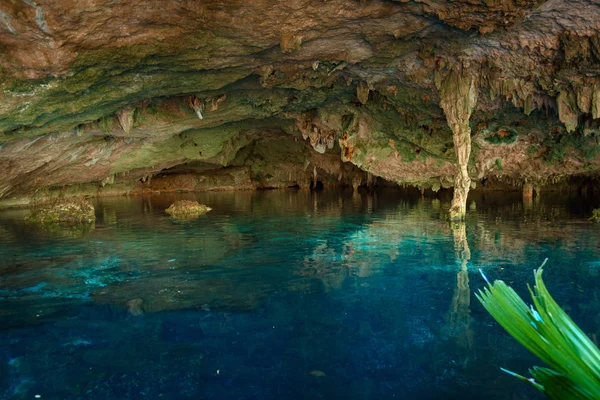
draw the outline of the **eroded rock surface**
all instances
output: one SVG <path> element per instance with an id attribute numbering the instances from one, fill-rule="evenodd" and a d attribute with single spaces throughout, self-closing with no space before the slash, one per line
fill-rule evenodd
<path id="1" fill-rule="evenodd" d="M 76 199 L 70 198 L 68 199 L 61 199 L 54 201 L 34 205 L 31 210 L 30 214 L 26 217 L 26 221 L 30 223 L 49 224 L 59 224 L 63 223 L 76 224 L 80 224 L 91 223 L 95 221 L 95 210 L 93 205 L 89 200 L 83 199 Z"/>
<path id="2" fill-rule="evenodd" d="M 435 190 L 454 186 L 459 198 L 466 198 L 470 185 L 500 182 L 520 188 L 527 184 L 539 188 L 577 178 L 583 181 L 597 178 L 599 168 L 600 96 L 600 4 L 595 0 L 509 1 L 480 2 L 440 0 L 394 1 L 299 0 L 285 1 L 130 1 L 126 2 L 57 0 L 14 1 L 0 3 L 0 169 L 0 203 L 15 203 L 52 192 L 101 195 L 159 190 L 215 190 L 316 185 L 320 181 L 356 186 L 378 179 Z"/>
<path id="3" fill-rule="evenodd" d="M 165 211 L 168 214 L 175 218 L 180 219 L 194 219 L 212 210 L 211 208 L 203 204 L 199 204 L 197 201 L 183 200 L 179 200 L 170 205 Z"/>

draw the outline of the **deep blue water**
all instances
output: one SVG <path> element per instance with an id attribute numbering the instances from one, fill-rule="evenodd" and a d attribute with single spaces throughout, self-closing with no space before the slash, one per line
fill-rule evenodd
<path id="1" fill-rule="evenodd" d="M 0 399 L 117 399 L 542 399 L 537 392 L 498 370 L 502 367 L 523 373 L 538 362 L 499 327 L 472 295 L 485 284 L 477 269 L 482 269 L 490 279 L 504 279 L 524 296 L 534 268 L 548 257 L 545 279 L 550 291 L 588 335 L 600 333 L 600 226 L 586 220 L 597 203 L 559 193 L 545 193 L 530 203 L 523 203 L 520 194 L 472 194 L 466 226 L 451 226 L 443 220 L 449 198 L 421 197 L 395 191 L 367 194 L 291 191 L 272 191 L 101 199 L 96 202 L 97 222 L 90 231 L 44 230 L 21 223 L 25 211 L 0 212 Z M 163 212 L 177 198 L 197 199 L 214 209 L 194 222 L 175 222 Z"/>

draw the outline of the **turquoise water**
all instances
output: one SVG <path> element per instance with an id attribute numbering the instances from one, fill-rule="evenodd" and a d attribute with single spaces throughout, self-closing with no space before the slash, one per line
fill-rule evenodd
<path id="1" fill-rule="evenodd" d="M 449 226 L 442 218 L 449 205 L 449 198 L 421 197 L 398 191 L 364 194 L 297 191 L 293 190 L 101 199 L 96 203 L 97 222 L 91 230 L 43 230 L 21 223 L 24 211 L 3 211 L 0 220 L 0 399 L 119 399 L 531 399 L 542 398 L 537 392 L 498 370 L 502 367 L 523 373 L 537 361 L 501 330 L 472 295 L 485 285 L 477 270 L 482 269 L 490 279 L 504 279 L 524 295 L 534 268 L 549 257 L 545 275 L 549 289 L 587 334 L 597 335 L 600 327 L 600 226 L 586 221 L 596 202 L 550 193 L 525 204 L 519 194 L 485 195 L 472 194 L 466 226 Z M 163 213 L 172 201 L 181 198 L 199 200 L 215 209 L 194 222 L 176 222 Z"/>

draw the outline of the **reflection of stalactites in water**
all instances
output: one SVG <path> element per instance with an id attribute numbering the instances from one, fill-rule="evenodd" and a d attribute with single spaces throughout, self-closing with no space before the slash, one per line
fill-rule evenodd
<path id="1" fill-rule="evenodd" d="M 108 207 L 103 207 L 102 210 L 102 214 L 103 218 L 102 219 L 104 226 L 116 226 L 117 224 L 117 218 L 116 211 L 114 208 Z"/>
<path id="2" fill-rule="evenodd" d="M 533 202 L 533 192 L 534 190 L 532 185 L 530 184 L 525 184 L 523 187 L 522 197 L 523 201 L 523 205 L 525 210 L 529 210 L 532 208 Z"/>
<path id="3" fill-rule="evenodd" d="M 153 213 L 152 197 L 143 197 L 142 202 L 142 213 L 145 214 L 149 214 Z"/>
<path id="4" fill-rule="evenodd" d="M 471 324 L 472 320 L 470 314 L 470 291 L 468 273 L 465 262 L 464 268 L 457 273 L 457 283 L 452 300 L 451 306 L 447 315 L 447 333 L 451 336 L 455 338 L 456 342 L 461 348 L 468 349 L 472 349 L 473 339 L 473 333 L 471 329 Z M 468 354 L 463 362 L 466 364 L 468 360 Z"/>
<path id="5" fill-rule="evenodd" d="M 467 238 L 466 231 L 466 225 L 463 221 L 459 223 L 452 223 L 451 227 L 452 231 L 454 246 L 455 256 L 457 261 L 466 269 L 466 264 L 470 259 L 470 250 Z"/>
<path id="6" fill-rule="evenodd" d="M 354 191 L 352 195 L 352 204 L 355 210 L 356 209 L 360 209 L 360 208 L 362 204 L 362 199 L 360 194 L 356 191 Z"/>
<path id="7" fill-rule="evenodd" d="M 450 308 L 446 316 L 446 322 L 445 331 L 447 335 L 454 338 L 456 343 L 460 348 L 464 349 L 466 354 L 462 363 L 464 368 L 468 362 L 473 343 L 473 333 L 471 329 L 470 302 L 470 291 L 467 264 L 470 258 L 470 250 L 466 234 L 466 227 L 465 223 L 452 223 L 452 229 L 456 261 L 460 264 L 460 269 L 457 275 L 457 281 Z"/>
<path id="8" fill-rule="evenodd" d="M 298 272 L 298 275 L 318 279 L 323 283 L 323 292 L 328 292 L 332 290 L 341 288 L 344 281 L 347 276 L 347 270 L 336 262 L 338 258 L 334 248 L 329 247 L 326 243 L 319 243 L 314 249 L 312 254 L 305 256 L 302 270 Z"/>

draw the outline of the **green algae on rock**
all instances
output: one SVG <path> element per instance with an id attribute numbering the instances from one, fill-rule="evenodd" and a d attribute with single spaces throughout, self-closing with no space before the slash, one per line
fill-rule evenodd
<path id="1" fill-rule="evenodd" d="M 179 200 L 170 205 L 165 211 L 168 214 L 177 219 L 193 219 L 205 214 L 212 209 L 206 206 L 195 201 L 185 200 Z"/>
<path id="2" fill-rule="evenodd" d="M 229 0 L 188 3 L 170 0 L 144 4 L 142 19 L 128 17 L 142 11 L 135 1 L 117 3 L 101 0 L 82 9 L 72 0 L 57 0 L 51 7 L 39 5 L 45 18 L 42 31 L 25 3 L 14 2 L 0 11 L 0 95 L 0 168 L 6 173 L 0 180 L 0 204 L 24 204 L 44 190 L 75 190 L 83 185 L 99 196 L 154 190 L 149 180 L 169 174 L 171 191 L 215 188 L 239 190 L 309 186 L 327 173 L 341 186 L 357 186 L 361 175 L 433 191 L 454 186 L 456 200 L 451 218 L 464 219 L 469 187 L 502 181 L 505 188 L 520 189 L 525 182 L 548 189 L 548 182 L 597 179 L 600 174 L 600 42 L 599 38 L 600 4 L 592 0 L 482 2 L 440 0 L 436 2 L 311 0 L 296 8 L 283 1 L 241 3 Z M 189 173 L 192 162 L 214 165 L 210 178 L 229 175 L 231 166 L 242 179 L 226 185 L 209 182 L 177 188 L 173 183 L 200 181 L 207 174 Z M 272 144 L 275 133 L 284 145 Z"/>
<path id="3" fill-rule="evenodd" d="M 32 207 L 31 212 L 25 219 L 28 223 L 53 224 L 65 223 L 80 224 L 91 223 L 95 221 L 95 210 L 93 205 L 89 200 L 83 199 L 69 198 L 71 199 L 58 199 L 54 201 L 37 204 Z"/>

